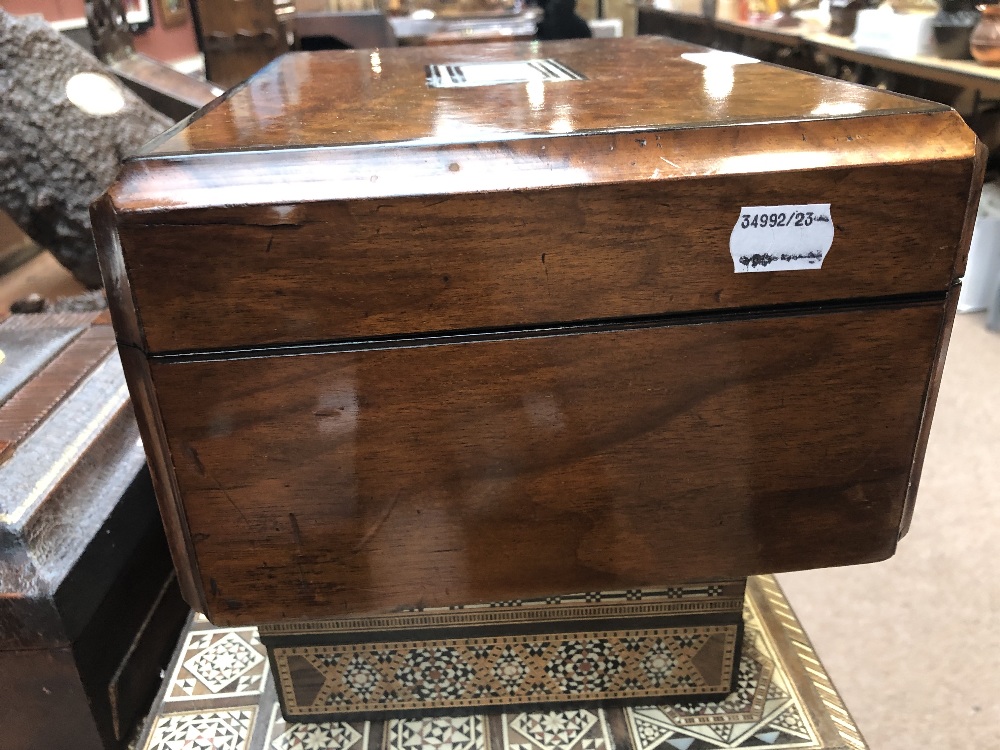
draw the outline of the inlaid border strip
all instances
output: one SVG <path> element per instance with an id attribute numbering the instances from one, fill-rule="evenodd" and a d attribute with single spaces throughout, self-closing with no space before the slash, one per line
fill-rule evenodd
<path id="1" fill-rule="evenodd" d="M 0 407 L 0 464 L 21 444 L 31 431 L 45 419 L 89 373 L 98 367 L 115 346 L 114 336 L 110 326 L 88 328 L 68 344 L 5 402 Z"/>
<path id="2" fill-rule="evenodd" d="M 303 621 L 258 626 L 262 637 L 340 632 L 373 632 L 435 627 L 506 624 L 510 623 L 667 615 L 742 613 L 745 586 L 742 580 L 672 587 L 663 589 L 605 592 L 456 607 L 445 607 L 410 610 L 378 616 L 337 618 L 317 621 Z"/>
<path id="3" fill-rule="evenodd" d="M 867 750 L 867 746 L 853 719 L 819 659 L 799 620 L 789 605 L 775 577 L 769 574 L 752 579 L 783 628 L 784 634 L 794 650 L 795 656 L 799 658 L 824 708 L 829 712 L 828 716 L 846 746 L 852 750 Z M 747 596 L 759 618 L 760 614 L 752 597 Z"/>
<path id="4" fill-rule="evenodd" d="M 277 690 L 281 695 L 287 716 L 312 716 L 321 721 L 329 717 L 345 720 L 353 717 L 400 716 L 422 712 L 428 715 L 459 709 L 513 709 L 528 706 L 599 703 L 608 705 L 625 700 L 671 697 L 721 695 L 730 690 L 733 669 L 740 652 L 742 627 L 738 624 L 645 629 L 471 638 L 426 640 L 365 644 L 347 644 L 332 646 L 298 646 L 273 648 L 271 655 Z M 629 640 L 697 637 L 723 635 L 724 647 L 719 673 L 722 683 L 700 684 L 672 681 L 670 685 L 639 684 L 617 689 L 602 688 L 596 692 L 586 690 L 560 694 L 549 692 L 540 700 L 538 695 L 517 693 L 503 697 L 484 696 L 436 698 L 400 700 L 390 705 L 362 703 L 353 708 L 348 704 L 316 706 L 320 693 L 310 705 L 301 706 L 296 698 L 289 657 L 299 657 L 326 660 L 337 654 L 348 658 L 351 654 L 378 659 L 380 654 L 397 654 L 415 650 L 433 652 L 439 649 L 461 648 L 473 652 L 484 647 L 490 649 L 506 646 L 522 646 L 529 651 L 540 645 L 546 648 L 551 641 L 568 644 L 615 639 L 623 643 L 615 648 L 630 650 L 623 642 Z M 324 689 L 330 678 L 325 677 Z"/>
<path id="5" fill-rule="evenodd" d="M 631 607 L 610 607 L 602 609 L 565 609 L 527 613 L 497 610 L 486 613 L 466 613 L 459 611 L 445 614 L 427 615 L 414 614 L 386 617 L 314 622 L 291 623 L 277 626 L 260 626 L 260 633 L 264 637 L 313 634 L 402 630 L 429 627 L 455 627 L 465 625 L 481 626 L 525 622 L 572 620 L 587 620 L 626 617 L 720 613 L 737 613 L 741 611 L 739 599 L 728 602 L 712 602 L 693 605 L 655 605 Z"/>

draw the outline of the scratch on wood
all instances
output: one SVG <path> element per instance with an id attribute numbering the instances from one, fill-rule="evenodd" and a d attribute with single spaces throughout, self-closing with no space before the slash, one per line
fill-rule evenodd
<path id="1" fill-rule="evenodd" d="M 362 551 L 385 523 L 397 504 L 403 492 L 400 490 L 388 505 L 374 525 L 366 532 L 356 545 L 352 548 L 351 553 L 353 555 Z"/>
<path id="2" fill-rule="evenodd" d="M 193 446 L 187 445 L 185 449 L 191 459 L 194 463 L 199 474 L 209 480 L 218 489 L 233 508 L 240 515 L 244 522 L 250 525 L 250 520 L 235 502 L 220 482 L 208 473 L 197 452 Z"/>
<path id="3" fill-rule="evenodd" d="M 186 451 L 194 463 L 197 471 L 201 476 L 206 476 L 206 471 L 195 448 L 191 445 L 186 446 Z"/>

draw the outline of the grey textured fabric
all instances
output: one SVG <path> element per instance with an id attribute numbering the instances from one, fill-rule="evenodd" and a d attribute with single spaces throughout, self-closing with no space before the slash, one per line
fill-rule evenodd
<path id="1" fill-rule="evenodd" d="M 98 60 L 57 32 L 39 16 L 15 17 L 0 9 L 0 206 L 38 244 L 50 250 L 82 283 L 94 289 L 102 285 L 90 225 L 89 206 L 112 182 L 121 160 L 172 123 L 118 83 Z M 120 91 L 123 106 L 110 114 L 90 114 L 67 98 L 67 82 L 79 73 L 99 74 Z"/>

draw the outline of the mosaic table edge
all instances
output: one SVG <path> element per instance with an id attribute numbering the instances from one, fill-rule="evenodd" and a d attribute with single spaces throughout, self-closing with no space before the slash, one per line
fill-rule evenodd
<path id="1" fill-rule="evenodd" d="M 138 750 L 452 750 L 719 750 L 765 748 L 777 750 L 868 750 L 861 735 L 773 575 L 751 578 L 747 590 L 744 652 L 737 691 L 723 701 L 682 706 L 656 705 L 621 708 L 580 708 L 542 713 L 471 714 L 412 719 L 285 724 L 278 709 L 273 679 L 255 628 L 215 628 L 198 614 L 188 623 L 151 713 L 132 747 Z"/>

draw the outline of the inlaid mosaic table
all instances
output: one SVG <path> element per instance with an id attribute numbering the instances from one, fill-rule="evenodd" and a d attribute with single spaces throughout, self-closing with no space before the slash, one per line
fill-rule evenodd
<path id="1" fill-rule="evenodd" d="M 281 717 L 266 654 L 254 627 L 215 628 L 200 615 L 195 616 L 184 633 L 153 711 L 135 745 L 140 750 L 727 750 L 731 748 L 769 748 L 788 750 L 863 750 L 867 747 L 773 577 L 750 578 L 746 598 L 744 643 L 736 691 L 722 702 L 569 710 L 547 713 L 472 714 L 399 720 L 286 724 Z"/>

